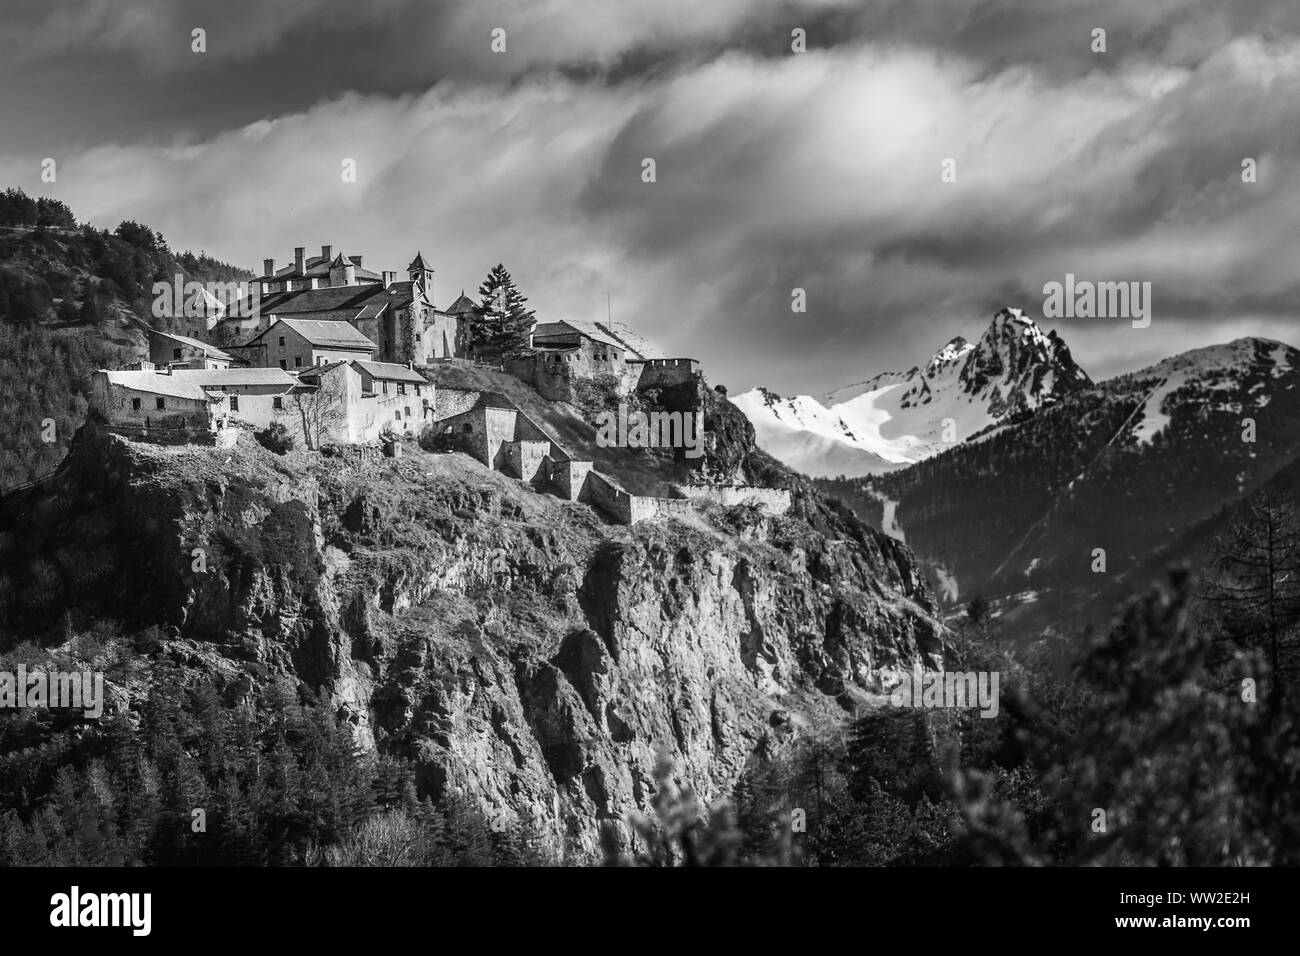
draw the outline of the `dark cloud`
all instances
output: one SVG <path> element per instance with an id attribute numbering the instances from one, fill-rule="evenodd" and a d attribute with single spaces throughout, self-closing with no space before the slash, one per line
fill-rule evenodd
<path id="1" fill-rule="evenodd" d="M 1058 323 L 1082 363 L 1096 376 L 1238 332 L 1295 339 L 1300 177 L 1300 6 L 1289 0 L 1154 0 L 1141 4 L 1111 0 L 729 0 L 615 4 L 602 0 L 416 2 L 101 0 L 60 4 L 16 0 L 0 30 L 0 180 L 58 196 L 105 225 L 127 217 L 153 222 L 172 240 L 250 264 L 305 244 L 329 243 L 399 268 L 418 247 L 435 259 L 440 289 L 474 288 L 488 266 L 505 260 L 543 315 L 599 318 L 612 308 L 674 350 L 694 354 L 733 389 L 764 381 L 781 391 L 813 391 L 921 360 L 955 333 L 972 337 L 1003 304 L 1041 315 L 1043 283 L 1075 276 L 1153 282 L 1157 318 L 1148 331 L 1076 320 Z M 362 181 L 343 188 L 336 173 L 341 157 L 357 158 Z M 59 157 L 60 182 L 48 187 L 37 176 L 40 157 Z M 208 55 L 189 52 L 192 27 L 208 28 Z M 810 53 L 791 54 L 790 29 L 806 29 Z M 507 28 L 507 54 L 487 49 L 493 26 Z M 1242 158 L 1258 159 L 1259 182 L 1241 182 Z M 1093 28 L 1107 29 L 1107 54 L 1090 51 Z M 792 289 L 806 291 L 808 312 L 791 312 Z M 956 160 L 957 182 L 941 182 L 940 163 Z M 656 160 L 657 182 L 641 181 L 644 158 Z"/>

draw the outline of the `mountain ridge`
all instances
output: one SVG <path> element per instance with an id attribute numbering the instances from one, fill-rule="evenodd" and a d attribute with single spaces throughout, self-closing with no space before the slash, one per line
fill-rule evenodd
<path id="1" fill-rule="evenodd" d="M 754 425 L 759 446 L 790 467 L 817 477 L 883 474 L 928 458 L 952 444 L 966 440 L 1013 415 L 1033 410 L 1093 384 L 1091 379 L 1074 360 L 1067 345 L 1055 330 L 1045 333 L 1019 309 L 1001 309 L 975 343 L 957 335 L 932 354 L 925 364 L 904 372 L 886 371 L 862 382 L 832 390 L 818 399 L 804 394 L 785 399 L 760 386 L 733 399 Z"/>

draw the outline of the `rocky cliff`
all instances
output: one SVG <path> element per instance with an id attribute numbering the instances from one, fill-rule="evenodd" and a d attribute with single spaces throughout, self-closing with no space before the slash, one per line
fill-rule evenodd
<path id="1" fill-rule="evenodd" d="M 704 510 L 686 520 L 654 521 L 630 528 L 607 525 L 588 507 L 539 495 L 459 454 L 427 454 L 411 446 L 401 459 L 370 459 L 349 448 L 330 458 L 297 452 L 281 458 L 244 439 L 233 451 L 139 445 L 86 426 L 56 479 L 7 503 L 0 538 L 0 611 L 4 642 L 52 640 L 61 629 L 110 618 L 141 634 L 141 660 L 171 659 L 194 679 L 215 681 L 231 703 L 257 704 L 271 684 L 291 682 L 304 699 L 330 703 L 364 747 L 411 758 L 425 794 L 456 792 L 480 804 L 491 819 L 527 819 L 575 855 L 594 853 L 600 824 L 647 805 L 657 750 L 666 750 L 681 777 L 709 800 L 727 793 L 747 764 L 778 751 L 799 734 L 843 721 L 847 708 L 872 700 L 880 669 L 939 661 L 943 635 L 932 599 L 907 550 L 797 484 L 792 514 L 775 520 L 744 509 Z M 137 707 L 132 686 L 114 688 L 117 707 Z"/>

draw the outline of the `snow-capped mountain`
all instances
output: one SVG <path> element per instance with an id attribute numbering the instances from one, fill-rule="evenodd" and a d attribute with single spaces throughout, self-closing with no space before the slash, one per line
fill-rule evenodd
<path id="1" fill-rule="evenodd" d="M 903 372 L 886 372 L 866 381 L 837 389 L 818 399 L 804 395 L 786 399 L 760 387 L 732 399 L 753 423 L 759 446 L 791 467 L 815 477 L 881 474 L 911 464 L 968 439 L 1016 413 L 1033 410 L 1091 384 L 1091 380 L 1073 360 L 1067 346 L 1054 331 L 1045 335 L 1033 320 L 1014 308 L 999 312 L 976 344 L 957 336 L 941 348 L 925 364 Z"/>
<path id="2" fill-rule="evenodd" d="M 872 524 L 901 539 L 929 566 L 949 601 L 966 601 L 978 593 L 995 603 L 1027 634 L 1051 620 L 1102 623 L 1124 592 L 1161 575 L 1171 562 L 1202 566 L 1206 544 L 1228 521 L 1232 504 L 1278 481 L 1293 489 L 1300 478 L 1300 349 L 1273 340 L 1245 338 L 1176 355 L 1146 368 L 1081 389 L 1034 414 L 1017 418 L 921 467 L 839 485 L 834 490 Z M 1104 556 L 1105 573 L 1098 573 L 1098 555 Z"/>

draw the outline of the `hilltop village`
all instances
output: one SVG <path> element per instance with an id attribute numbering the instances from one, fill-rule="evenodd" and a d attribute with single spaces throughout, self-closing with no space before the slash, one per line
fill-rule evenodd
<path id="1" fill-rule="evenodd" d="M 514 477 L 539 492 L 590 504 L 614 521 L 624 524 L 691 509 L 696 501 L 754 505 L 773 515 L 789 509 L 789 492 L 747 486 L 701 467 L 662 496 L 636 495 L 568 449 L 518 403 L 466 371 L 489 369 L 528 385 L 547 403 L 573 403 L 593 386 L 662 410 L 663 415 L 703 420 L 706 383 L 695 359 L 667 357 L 625 324 L 572 321 L 529 322 L 517 343 L 505 353 L 486 352 L 474 338 L 475 318 L 488 309 L 462 293 L 445 310 L 434 303 L 434 271 L 418 252 L 400 281 L 396 272 L 368 270 L 362 260 L 322 245 L 319 256 L 297 247 L 292 262 L 280 268 L 269 258 L 243 300 L 226 301 L 205 291 L 190 297 L 165 328 L 147 328 L 148 356 L 121 368 L 98 370 L 92 380 L 91 415 L 109 429 L 137 441 L 229 445 L 270 435 L 315 451 L 329 445 L 362 445 L 399 455 L 402 442 L 418 440 L 423 447 L 466 453 L 482 465 Z"/>

